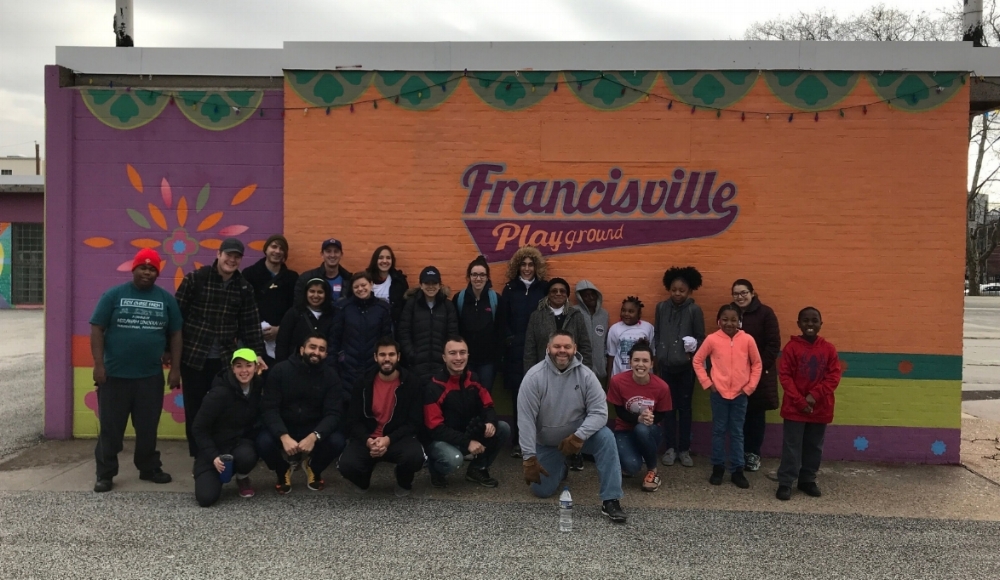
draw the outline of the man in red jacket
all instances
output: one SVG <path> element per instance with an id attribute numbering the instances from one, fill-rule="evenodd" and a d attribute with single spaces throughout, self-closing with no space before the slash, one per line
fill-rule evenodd
<path id="1" fill-rule="evenodd" d="M 782 501 L 790 500 L 792 483 L 797 479 L 799 490 L 813 497 L 820 497 L 821 493 L 815 481 L 821 460 L 826 425 L 832 422 L 835 402 L 834 392 L 839 384 L 842 372 L 836 348 L 818 335 L 823 322 L 820 313 L 815 307 L 806 307 L 799 312 L 797 323 L 803 335 L 793 337 L 783 349 L 779 367 L 779 377 L 784 393 L 781 410 L 784 421 L 782 459 L 777 473 L 779 485 L 775 496 Z"/>

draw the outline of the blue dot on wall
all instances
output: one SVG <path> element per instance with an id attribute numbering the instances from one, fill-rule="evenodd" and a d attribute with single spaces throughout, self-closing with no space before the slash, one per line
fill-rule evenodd
<path id="1" fill-rule="evenodd" d="M 179 394 L 175 396 L 174 401 L 175 405 L 180 408 L 184 408 L 183 394 Z"/>
<path id="2" fill-rule="evenodd" d="M 869 442 L 866 437 L 860 436 L 854 440 L 854 445 L 855 449 L 862 452 L 866 450 L 869 446 Z"/>
<path id="3" fill-rule="evenodd" d="M 943 441 L 937 440 L 932 443 L 931 448 L 932 453 L 937 456 L 943 455 L 947 449 L 947 445 Z"/>

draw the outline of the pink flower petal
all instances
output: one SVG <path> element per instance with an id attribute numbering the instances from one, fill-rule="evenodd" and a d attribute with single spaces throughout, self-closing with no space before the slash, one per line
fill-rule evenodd
<path id="1" fill-rule="evenodd" d="M 172 191 L 171 187 L 166 178 L 163 178 L 161 182 L 161 194 L 166 208 L 169 209 L 172 207 Z"/>
<path id="2" fill-rule="evenodd" d="M 234 225 L 223 228 L 219 232 L 219 236 L 236 236 L 241 234 L 247 231 L 250 227 L 243 225 Z"/>
<path id="3" fill-rule="evenodd" d="M 130 260 L 123 263 L 117 267 L 117 271 L 122 272 L 131 272 L 132 268 L 133 260 Z"/>

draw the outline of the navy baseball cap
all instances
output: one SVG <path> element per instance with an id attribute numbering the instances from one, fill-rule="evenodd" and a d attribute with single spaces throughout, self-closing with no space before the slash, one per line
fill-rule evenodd
<path id="1" fill-rule="evenodd" d="M 419 278 L 419 283 L 441 284 L 441 276 L 439 270 L 433 266 L 426 266 L 421 272 Z"/>
<path id="2" fill-rule="evenodd" d="M 343 247 L 341 242 L 338 239 L 332 238 L 325 240 L 322 244 L 321 251 L 325 251 L 329 247 L 334 246 L 343 251 Z"/>

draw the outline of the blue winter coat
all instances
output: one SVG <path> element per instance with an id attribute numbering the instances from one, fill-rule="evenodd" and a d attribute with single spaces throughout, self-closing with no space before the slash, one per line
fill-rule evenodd
<path id="1" fill-rule="evenodd" d="M 362 300 L 353 295 L 342 299 L 336 303 L 335 313 L 328 340 L 328 360 L 332 362 L 343 382 L 349 388 L 361 375 L 377 367 L 374 357 L 376 343 L 382 338 L 392 334 L 392 319 L 389 305 L 372 294 L 368 299 Z"/>

